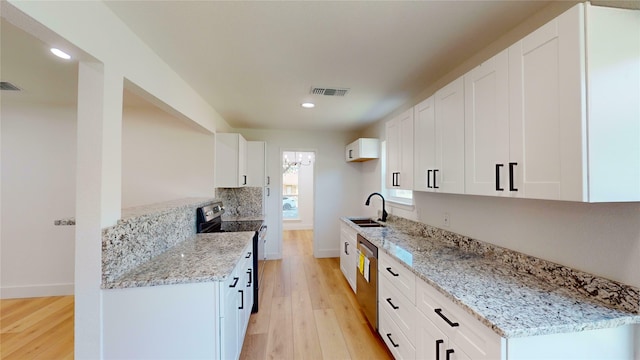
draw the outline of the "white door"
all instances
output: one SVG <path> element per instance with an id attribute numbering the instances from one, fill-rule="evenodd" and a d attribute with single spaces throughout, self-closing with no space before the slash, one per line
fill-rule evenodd
<path id="1" fill-rule="evenodd" d="M 466 194 L 501 196 L 514 193 L 508 191 L 507 176 L 509 157 L 509 112 L 508 51 L 506 49 L 464 75 L 465 87 L 465 188 Z"/>

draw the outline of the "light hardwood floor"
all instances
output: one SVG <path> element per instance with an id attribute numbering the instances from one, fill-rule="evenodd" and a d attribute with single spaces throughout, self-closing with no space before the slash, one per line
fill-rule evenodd
<path id="1" fill-rule="evenodd" d="M 268 261 L 265 267 L 265 274 L 259 297 L 259 313 L 251 315 L 250 321 L 240 359 L 392 359 L 391 355 L 382 341 L 370 328 L 348 283 L 340 271 L 339 258 L 317 259 L 313 257 L 312 244 L 313 232 L 309 231 L 285 231 L 283 235 L 283 260 Z"/>
<path id="2" fill-rule="evenodd" d="M 380 338 L 372 331 L 361 312 L 354 295 L 339 268 L 339 258 L 315 259 L 312 254 L 312 231 L 286 231 L 283 235 L 283 259 L 268 261 L 265 267 L 264 283 L 260 291 L 259 312 L 251 316 L 240 359 L 393 359 Z M 0 301 L 0 358 L 4 360 L 19 359 L 73 359 L 73 312 L 74 300 L 72 296 L 24 299 L 9 299 Z"/>
<path id="3" fill-rule="evenodd" d="M 50 297 L 23 299 L 8 299 L 0 301 L 0 358 L 4 360 L 17 359 L 73 359 L 74 355 L 74 300 L 73 296 L 63 296 L 59 297 Z"/>

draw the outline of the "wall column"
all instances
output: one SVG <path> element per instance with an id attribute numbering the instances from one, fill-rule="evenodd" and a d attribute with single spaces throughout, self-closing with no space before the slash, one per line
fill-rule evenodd
<path id="1" fill-rule="evenodd" d="M 101 277 L 102 229 L 116 223 L 121 214 L 121 156 L 123 76 L 110 67 L 98 63 L 80 62 L 78 82 L 77 151 L 76 211 L 75 278 L 75 358 L 80 359 L 95 359 L 102 358 L 102 308 Z"/>

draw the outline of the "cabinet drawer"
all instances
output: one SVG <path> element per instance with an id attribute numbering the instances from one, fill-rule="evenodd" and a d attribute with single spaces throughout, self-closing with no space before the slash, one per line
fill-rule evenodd
<path id="1" fill-rule="evenodd" d="M 381 278 L 379 282 L 379 309 L 385 309 L 398 328 L 402 331 L 412 345 L 416 346 L 416 325 L 417 311 L 414 305 L 410 303 L 408 299 L 393 286 L 389 282 L 386 278 Z"/>
<path id="2" fill-rule="evenodd" d="M 501 338 L 485 325 L 422 280 L 418 280 L 416 285 L 417 291 L 417 308 L 443 332 L 449 339 L 453 343 L 461 350 L 473 359 L 484 359 L 499 358 L 500 354 Z"/>
<path id="3" fill-rule="evenodd" d="M 389 314 L 386 309 L 382 308 L 379 312 L 379 333 L 385 343 L 392 353 L 395 359 L 415 359 L 416 355 L 415 348 L 405 336 Z"/>
<path id="4" fill-rule="evenodd" d="M 416 298 L 416 290 L 415 286 L 416 282 L 416 278 L 412 271 L 405 267 L 385 253 L 379 251 L 379 272 L 396 288 L 413 304 L 415 304 Z"/>

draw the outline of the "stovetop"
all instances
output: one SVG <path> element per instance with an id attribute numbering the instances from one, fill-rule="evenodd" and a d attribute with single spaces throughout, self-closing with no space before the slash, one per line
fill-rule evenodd
<path id="1" fill-rule="evenodd" d="M 248 221 L 222 221 L 220 231 L 223 232 L 233 232 L 254 231 L 259 231 L 262 226 L 263 222 L 259 220 L 252 220 Z"/>

